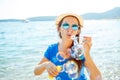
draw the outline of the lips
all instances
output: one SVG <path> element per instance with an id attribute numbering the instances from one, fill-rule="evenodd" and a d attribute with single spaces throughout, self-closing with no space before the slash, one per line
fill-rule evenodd
<path id="1" fill-rule="evenodd" d="M 68 34 L 66 35 L 71 37 L 73 35 L 70 34 Z"/>

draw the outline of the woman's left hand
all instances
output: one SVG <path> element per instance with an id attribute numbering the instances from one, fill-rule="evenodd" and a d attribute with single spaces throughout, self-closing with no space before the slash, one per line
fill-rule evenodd
<path id="1" fill-rule="evenodd" d="M 92 38 L 90 37 L 84 36 L 83 42 L 84 50 L 85 60 L 84 64 L 85 66 L 88 70 L 90 74 L 90 80 L 102 80 L 102 78 L 101 74 L 99 70 L 93 61 L 89 53 L 90 53 L 90 51 L 92 44 Z"/>
<path id="2" fill-rule="evenodd" d="M 84 36 L 83 39 L 83 44 L 85 52 L 85 55 L 87 52 L 87 55 L 90 51 L 92 44 L 92 38 L 90 37 Z"/>

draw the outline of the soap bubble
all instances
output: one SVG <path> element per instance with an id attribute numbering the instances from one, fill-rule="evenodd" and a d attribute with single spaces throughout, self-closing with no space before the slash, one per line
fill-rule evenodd
<path id="1" fill-rule="evenodd" d="M 56 57 L 59 62 L 61 62 L 65 61 L 65 60 L 58 52 L 56 56 Z"/>
<path id="2" fill-rule="evenodd" d="M 78 66 L 75 62 L 71 60 L 72 61 L 68 61 L 65 65 L 64 63 L 64 70 L 67 74 L 68 72 L 68 76 L 72 79 L 74 79 L 78 78 Z"/>

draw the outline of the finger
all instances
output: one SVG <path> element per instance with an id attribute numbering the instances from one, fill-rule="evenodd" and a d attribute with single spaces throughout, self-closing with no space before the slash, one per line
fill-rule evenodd
<path id="1" fill-rule="evenodd" d="M 59 72 L 58 71 L 56 67 L 53 69 L 52 70 L 52 71 L 54 75 L 58 75 Z"/>
<path id="2" fill-rule="evenodd" d="M 92 40 L 92 38 L 87 36 L 84 36 L 83 41 L 84 42 L 91 42 Z"/>
<path id="3" fill-rule="evenodd" d="M 85 38 L 92 38 L 89 36 L 82 36 Z"/>
<path id="4" fill-rule="evenodd" d="M 54 64 L 50 69 L 52 73 L 54 76 L 58 75 L 59 72 L 58 71 L 56 66 Z"/>
<path id="5" fill-rule="evenodd" d="M 49 75 L 54 76 L 58 75 L 58 71 L 56 71 L 53 69 L 49 69 L 48 71 Z"/>
<path id="6" fill-rule="evenodd" d="M 47 66 L 47 70 L 50 75 L 54 76 L 58 74 L 57 68 L 56 67 L 53 63 L 49 62 L 49 64 Z"/>

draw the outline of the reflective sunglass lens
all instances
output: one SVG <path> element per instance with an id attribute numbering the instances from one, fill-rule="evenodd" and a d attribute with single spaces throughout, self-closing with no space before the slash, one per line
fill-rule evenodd
<path id="1" fill-rule="evenodd" d="M 72 28 L 74 30 L 78 30 L 79 26 L 78 28 L 78 25 L 73 25 Z"/>
<path id="2" fill-rule="evenodd" d="M 68 29 L 70 27 L 68 23 L 64 23 L 63 25 L 62 23 L 62 27 L 65 29 Z M 79 26 L 75 24 L 73 25 L 72 26 L 73 31 L 74 30 L 78 30 L 79 28 Z"/>
<path id="3" fill-rule="evenodd" d="M 69 24 L 66 23 L 62 25 L 64 29 L 68 29 L 69 28 Z"/>

